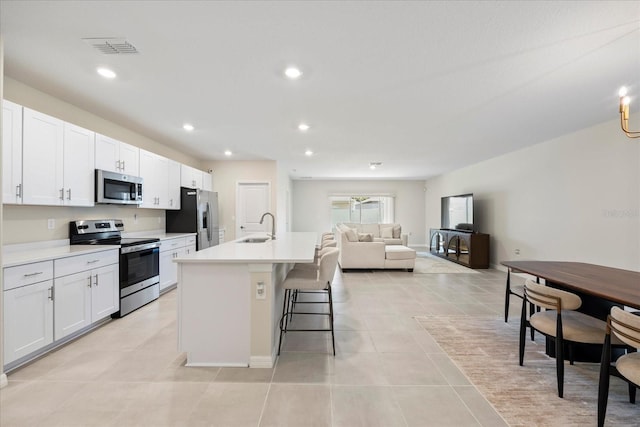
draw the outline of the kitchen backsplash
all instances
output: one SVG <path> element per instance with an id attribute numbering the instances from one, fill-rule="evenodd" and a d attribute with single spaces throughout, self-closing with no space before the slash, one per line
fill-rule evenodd
<path id="1" fill-rule="evenodd" d="M 165 229 L 165 210 L 143 209 L 132 207 L 125 207 L 106 205 L 98 205 L 94 207 L 68 207 L 46 206 L 3 205 L 3 245 L 41 241 L 67 239 L 69 238 L 69 222 L 74 220 L 89 219 L 122 219 L 127 233 L 140 231 Z"/>

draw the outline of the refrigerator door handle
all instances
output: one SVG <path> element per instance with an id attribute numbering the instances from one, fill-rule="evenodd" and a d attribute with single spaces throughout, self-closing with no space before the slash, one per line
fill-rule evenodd
<path id="1" fill-rule="evenodd" d="M 207 217 L 207 238 L 210 244 L 212 236 L 211 235 L 211 225 L 212 227 L 211 221 L 210 212 L 210 206 L 208 201 L 206 204 L 206 210 L 205 214 Z"/>

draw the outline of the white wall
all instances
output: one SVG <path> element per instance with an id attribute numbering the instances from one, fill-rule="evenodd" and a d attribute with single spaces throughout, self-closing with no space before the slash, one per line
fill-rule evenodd
<path id="1" fill-rule="evenodd" d="M 437 228 L 440 223 L 440 196 L 473 192 L 478 231 L 491 234 L 491 263 L 496 265 L 505 260 L 543 260 L 576 261 L 640 271 L 640 140 L 627 139 L 619 129 L 619 120 L 608 122 L 433 178 L 426 183 L 425 220 L 427 228 Z M 520 249 L 520 255 L 515 255 L 515 249 Z"/>
<path id="2" fill-rule="evenodd" d="M 358 180 L 349 181 L 329 180 L 295 180 L 292 185 L 293 231 L 315 231 L 319 233 L 329 231 L 331 227 L 330 203 L 328 197 L 332 194 L 367 194 L 378 193 L 391 194 L 395 196 L 395 222 L 402 224 L 402 234 L 409 234 L 409 245 L 414 246 L 426 245 L 426 233 L 424 220 L 425 194 L 424 189 L 425 185 L 424 181 L 409 180 L 405 181 L 399 180 L 362 181 Z"/>

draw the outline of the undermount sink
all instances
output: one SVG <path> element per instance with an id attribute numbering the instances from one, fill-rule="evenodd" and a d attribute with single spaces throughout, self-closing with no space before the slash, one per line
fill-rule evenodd
<path id="1" fill-rule="evenodd" d="M 239 241 L 238 243 L 263 243 L 271 239 L 268 237 L 251 237 Z"/>

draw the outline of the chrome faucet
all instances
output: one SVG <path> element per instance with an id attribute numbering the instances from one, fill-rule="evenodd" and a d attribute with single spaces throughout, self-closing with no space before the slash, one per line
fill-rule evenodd
<path id="1" fill-rule="evenodd" d="M 271 217 L 272 221 L 272 231 L 271 236 L 272 240 L 275 240 L 276 239 L 275 228 L 275 219 L 274 215 L 269 212 L 267 212 L 263 214 L 260 220 L 260 224 L 264 224 L 263 223 L 265 216 L 269 215 Z"/>

